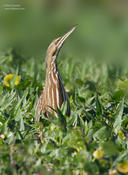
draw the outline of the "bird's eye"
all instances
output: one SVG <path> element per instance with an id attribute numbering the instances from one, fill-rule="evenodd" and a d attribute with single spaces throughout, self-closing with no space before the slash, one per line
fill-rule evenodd
<path id="1" fill-rule="evenodd" d="M 56 43 L 57 45 L 58 41 L 62 38 L 60 37 L 56 39 Z"/>
<path id="2" fill-rule="evenodd" d="M 56 46 L 59 40 L 58 39 L 55 41 L 55 44 Z"/>

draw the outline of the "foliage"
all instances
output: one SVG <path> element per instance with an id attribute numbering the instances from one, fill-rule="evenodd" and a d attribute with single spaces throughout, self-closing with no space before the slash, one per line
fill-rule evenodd
<path id="1" fill-rule="evenodd" d="M 127 66 L 122 68 L 118 77 L 117 73 L 119 69 L 115 66 L 111 66 L 106 63 L 96 63 L 93 59 L 82 64 L 81 60 L 75 60 L 67 58 L 61 59 L 59 63 L 59 68 L 70 100 L 72 113 L 69 119 L 65 114 L 65 106 L 63 106 L 61 110 L 57 109 L 58 119 L 52 115 L 50 119 L 46 119 L 42 114 L 40 123 L 35 123 L 34 119 L 35 115 L 35 108 L 37 97 L 41 92 L 45 77 L 45 68 L 43 62 L 40 64 L 36 64 L 34 58 L 29 58 L 29 62 L 27 61 L 19 66 L 15 64 L 14 56 L 11 51 L 8 55 L 1 54 L 0 75 L 0 158 L 0 174 L 4 175 L 11 174 L 62 174 L 72 174 L 76 175 L 81 174 L 88 174 L 93 175 L 100 174 L 104 175 L 109 174 L 116 174 L 127 173 L 128 155 L 128 120 L 127 115 L 128 111 L 127 88 Z M 4 77 L 10 73 L 15 75 L 9 87 L 4 84 Z M 15 79 L 18 74 L 20 77 L 20 81 L 18 85 L 15 85 Z M 42 136 L 42 143 L 40 140 L 38 127 L 41 126 Z M 110 72 L 115 72 L 114 80 L 111 76 Z"/>

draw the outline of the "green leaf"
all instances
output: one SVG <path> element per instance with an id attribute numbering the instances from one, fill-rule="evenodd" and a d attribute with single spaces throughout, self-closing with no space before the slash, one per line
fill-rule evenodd
<path id="1" fill-rule="evenodd" d="M 67 107 L 67 102 L 66 102 L 62 104 L 61 109 L 63 115 L 66 115 Z"/>
<path id="2" fill-rule="evenodd" d="M 20 119 L 20 131 L 24 131 L 25 129 L 23 117 L 21 114 Z"/>
<path id="3" fill-rule="evenodd" d="M 104 126 L 97 131 L 95 133 L 93 136 L 94 140 L 104 141 L 108 139 L 110 135 L 110 129 L 105 126 Z"/>
<path id="4" fill-rule="evenodd" d="M 19 108 L 16 114 L 15 119 L 17 121 L 19 121 L 21 118 L 23 113 L 22 112 L 20 108 Z"/>
<path id="5" fill-rule="evenodd" d="M 57 108 L 58 118 L 61 129 L 65 132 L 67 131 L 67 125 L 66 118 L 65 117 L 59 109 L 60 108 Z"/>
<path id="6" fill-rule="evenodd" d="M 63 144 L 66 146 L 71 147 L 77 150 L 77 151 L 85 149 L 84 141 L 82 135 L 81 128 L 79 127 L 75 127 L 71 129 L 68 133 L 63 140 Z"/>
<path id="7" fill-rule="evenodd" d="M 98 96 L 98 94 L 96 94 L 96 113 L 100 121 L 102 119 L 102 115 L 101 117 L 102 113 L 102 106 Z"/>
<path id="8" fill-rule="evenodd" d="M 3 88 L 2 84 L 1 86 L 0 84 L 0 98 L 2 96 Z"/>
<path id="9" fill-rule="evenodd" d="M 127 97 L 128 93 L 128 81 L 120 81 L 119 86 L 119 87 Z"/>
<path id="10" fill-rule="evenodd" d="M 81 86 L 85 83 L 80 79 L 76 79 L 76 83 Z"/>
<path id="11" fill-rule="evenodd" d="M 119 103 L 120 99 L 121 101 L 124 96 L 125 95 L 123 90 L 119 90 L 115 92 L 114 91 L 113 98 L 117 103 L 118 101 Z"/>
<path id="12" fill-rule="evenodd" d="M 122 123 L 122 119 L 124 107 L 124 98 L 120 103 L 116 113 L 115 116 L 115 121 L 113 125 L 113 129 L 116 135 L 118 132 L 121 128 Z"/>
<path id="13" fill-rule="evenodd" d="M 103 149 L 105 153 L 105 154 L 110 156 L 119 154 L 118 146 L 114 143 L 112 142 L 105 142 L 103 145 Z"/>

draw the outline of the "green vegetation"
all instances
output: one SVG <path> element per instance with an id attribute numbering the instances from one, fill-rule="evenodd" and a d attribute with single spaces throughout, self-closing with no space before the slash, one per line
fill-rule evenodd
<path id="1" fill-rule="evenodd" d="M 58 111 L 58 118 L 53 117 L 46 119 L 42 114 L 42 119 L 40 123 L 34 123 L 35 107 L 37 96 L 41 93 L 42 87 L 42 83 L 45 77 L 41 75 L 45 71 L 43 62 L 39 65 L 35 64 L 34 57 L 22 64 L 22 69 L 15 71 L 14 56 L 11 51 L 10 55 L 1 56 L 1 61 L 0 68 L 1 72 L 0 99 L 0 128 L 1 132 L 0 137 L 0 174 L 34 174 L 38 173 L 47 174 L 84 174 L 84 172 L 88 172 L 88 174 L 107 174 L 115 170 L 117 175 L 121 172 L 128 172 L 127 168 L 128 156 L 128 134 L 128 117 L 127 119 L 128 103 L 127 97 L 128 89 L 128 81 L 120 79 L 127 79 L 128 70 L 124 68 L 112 66 L 110 66 L 104 63 L 97 63 L 93 60 L 82 63 L 69 58 L 64 58 L 60 59 L 59 64 L 60 71 L 70 98 L 72 112 L 70 118 L 64 115 L 65 107 L 64 105 L 62 111 Z M 15 75 L 9 82 L 10 87 L 5 86 L 3 79 L 10 72 Z M 38 131 L 39 125 L 42 125 L 42 144 L 40 141 Z M 15 85 L 16 74 L 20 75 L 20 81 L 18 85 Z M 113 74 L 114 78 L 110 75 Z M 126 164 L 125 168 L 122 167 Z"/>

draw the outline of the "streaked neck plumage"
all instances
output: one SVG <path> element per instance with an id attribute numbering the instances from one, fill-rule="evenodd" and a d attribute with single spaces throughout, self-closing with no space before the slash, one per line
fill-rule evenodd
<path id="1" fill-rule="evenodd" d="M 57 75 L 58 73 L 57 60 L 56 62 L 57 56 L 58 55 L 53 55 L 55 56 L 47 57 L 46 55 L 46 79 L 50 78 L 49 77 L 48 75 L 51 73 L 53 73 Z"/>

